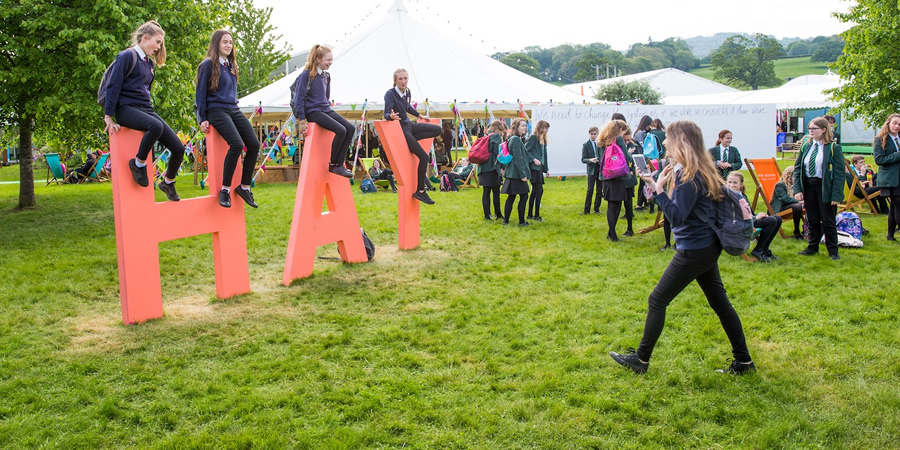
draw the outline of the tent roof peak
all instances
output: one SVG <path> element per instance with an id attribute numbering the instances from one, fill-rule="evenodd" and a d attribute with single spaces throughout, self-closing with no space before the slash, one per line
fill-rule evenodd
<path id="1" fill-rule="evenodd" d="M 395 0 L 392 6 L 390 8 L 388 13 L 397 11 L 405 13 L 409 12 L 408 11 L 404 4 L 403 0 Z"/>

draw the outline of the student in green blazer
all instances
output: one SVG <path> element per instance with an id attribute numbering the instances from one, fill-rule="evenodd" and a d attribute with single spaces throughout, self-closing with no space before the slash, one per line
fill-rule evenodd
<path id="1" fill-rule="evenodd" d="M 518 205 L 519 226 L 526 226 L 530 225 L 525 220 L 525 213 L 529 191 L 527 181 L 530 174 L 523 138 L 527 132 L 527 124 L 525 119 L 517 118 L 512 123 L 510 129 L 510 136 L 506 143 L 512 159 L 505 169 L 505 180 L 500 193 L 508 195 L 504 208 L 504 225 L 508 225 L 515 197 L 520 197 Z"/>
<path id="2" fill-rule="evenodd" d="M 543 192 L 544 178 L 544 174 L 548 174 L 547 157 L 547 135 L 550 124 L 543 120 L 538 120 L 534 129 L 534 133 L 526 140 L 525 147 L 530 173 L 530 179 L 532 187 L 532 191 L 528 201 L 528 214 L 527 219 L 533 219 L 539 222 L 543 222 L 540 212 L 541 201 Z"/>
<path id="3" fill-rule="evenodd" d="M 596 186 L 596 196 L 593 203 L 593 209 L 594 213 L 599 213 L 601 203 L 601 196 L 602 184 L 599 178 L 598 166 L 599 162 L 599 150 L 597 147 L 596 141 L 599 134 L 599 127 L 590 127 L 589 132 L 589 140 L 583 144 L 582 153 L 582 161 L 586 166 L 588 187 L 584 205 L 583 215 L 589 214 L 591 210 L 591 198 L 594 194 Z"/>
<path id="4" fill-rule="evenodd" d="M 887 240 L 896 241 L 894 236 L 897 227 L 900 223 L 900 181 L 900 138 L 898 134 L 900 130 L 900 114 L 891 114 L 876 137 L 873 144 L 873 151 L 875 163 L 880 167 L 876 179 L 876 186 L 880 188 L 881 196 L 891 198 L 888 216 L 888 231 Z"/>
<path id="5" fill-rule="evenodd" d="M 633 159 L 626 150 L 626 145 L 623 137 L 629 130 L 625 122 L 620 120 L 613 120 L 605 125 L 601 131 L 598 140 L 598 146 L 601 150 L 600 165 L 598 169 L 603 180 L 603 198 L 608 202 L 607 213 L 608 228 L 607 239 L 614 242 L 619 241 L 616 231 L 616 226 L 623 203 L 627 200 L 630 206 L 631 199 L 628 195 L 627 180 L 632 173 L 617 177 L 608 179 L 603 176 L 604 164 L 608 157 L 613 158 L 624 157 L 629 170 L 633 165 Z M 628 218 L 629 226 L 626 235 L 633 235 L 631 228 L 631 217 Z M 608 151 L 618 152 L 607 156 Z M 617 151 L 612 144 L 614 143 L 619 147 Z"/>
<path id="6" fill-rule="evenodd" d="M 507 133 L 507 127 L 504 122 L 497 120 L 490 125 L 489 134 L 489 149 L 490 155 L 488 161 L 478 165 L 478 184 L 483 187 L 482 203 L 485 220 L 501 219 L 503 217 L 500 206 L 500 189 L 502 182 L 502 178 L 500 174 L 500 165 L 497 160 L 499 153 L 500 147 Z M 493 200 L 494 211 L 495 217 L 491 215 L 491 200 Z"/>
<path id="7" fill-rule="evenodd" d="M 775 214 L 790 209 L 792 210 L 792 216 L 794 224 L 794 230 L 793 234 L 795 239 L 803 239 L 800 227 L 803 211 L 803 205 L 791 196 L 791 190 L 793 186 L 794 174 L 794 166 L 789 166 L 784 169 L 781 179 L 776 183 L 770 204 Z"/>
<path id="8" fill-rule="evenodd" d="M 728 176 L 732 171 L 739 171 L 742 167 L 742 159 L 740 153 L 736 147 L 731 146 L 733 135 L 731 131 L 727 130 L 723 130 L 718 134 L 718 138 L 714 147 L 708 150 L 712 157 L 720 174 L 726 181 Z"/>
<path id="9" fill-rule="evenodd" d="M 845 166 L 843 154 L 840 145 L 834 143 L 829 123 L 822 116 L 811 120 L 808 128 L 811 140 L 802 146 L 800 154 L 795 163 L 793 188 L 795 200 L 804 201 L 809 227 L 808 247 L 799 253 L 803 255 L 814 255 L 818 253 L 820 241 L 824 232 L 827 250 L 832 260 L 840 259 L 838 252 L 837 232 L 835 220 L 836 207 L 843 199 L 845 175 Z"/>
<path id="10" fill-rule="evenodd" d="M 666 147 L 665 142 L 666 136 L 665 127 L 660 119 L 656 118 L 651 121 L 650 125 L 650 129 L 647 133 L 653 134 L 657 139 L 660 145 L 659 155 L 659 159 L 666 159 Z"/>

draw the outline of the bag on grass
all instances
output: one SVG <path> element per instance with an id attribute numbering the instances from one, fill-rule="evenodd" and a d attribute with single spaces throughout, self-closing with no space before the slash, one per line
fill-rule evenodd
<path id="1" fill-rule="evenodd" d="M 360 188 L 363 193 L 376 193 L 377 189 L 373 181 L 369 178 L 366 178 L 361 181 Z"/>
<path id="2" fill-rule="evenodd" d="M 440 191 L 444 192 L 448 192 L 452 190 L 451 184 L 452 182 L 448 174 L 442 174 L 440 180 Z"/>
<path id="3" fill-rule="evenodd" d="M 842 232 L 847 234 L 858 240 L 863 236 L 863 228 L 861 220 L 857 214 L 853 212 L 843 212 L 836 215 L 836 227 L 838 232 Z"/>

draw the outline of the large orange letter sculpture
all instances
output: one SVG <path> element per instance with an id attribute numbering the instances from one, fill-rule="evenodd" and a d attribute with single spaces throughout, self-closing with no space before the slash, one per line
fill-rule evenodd
<path id="1" fill-rule="evenodd" d="M 388 157 L 398 184 L 398 224 L 399 248 L 404 250 L 417 248 L 420 243 L 420 202 L 412 197 L 417 188 L 417 172 L 418 160 L 417 156 L 410 152 L 405 138 L 398 121 L 374 121 L 375 126 Z M 419 140 L 420 145 L 426 150 L 432 147 L 433 138 Z M 423 119 L 417 120 L 421 123 L 431 123 L 440 125 L 440 119 Z"/>
<path id="2" fill-rule="evenodd" d="M 299 176 L 283 278 L 283 284 L 287 286 L 294 280 L 312 275 L 317 247 L 337 241 L 341 259 L 346 263 L 367 262 L 367 257 L 350 185 L 347 179 L 328 171 L 333 133 L 311 123 L 308 129 Z M 323 213 L 323 198 L 327 203 L 328 211 Z"/>
<path id="3" fill-rule="evenodd" d="M 222 185 L 222 169 L 228 144 L 211 128 L 207 136 L 207 149 L 209 165 L 209 183 L 211 195 L 174 202 L 155 203 L 153 187 L 139 187 L 133 180 L 128 165 L 129 159 L 133 158 L 144 133 L 123 127 L 110 137 L 114 210 L 123 323 L 132 324 L 163 316 L 158 242 L 212 233 L 217 297 L 226 298 L 250 292 L 245 219 L 243 202 L 237 200 L 230 209 L 219 207 L 216 196 Z M 240 171 L 235 171 L 232 186 L 239 184 Z M 147 169 L 153 171 L 153 164 L 148 164 Z"/>

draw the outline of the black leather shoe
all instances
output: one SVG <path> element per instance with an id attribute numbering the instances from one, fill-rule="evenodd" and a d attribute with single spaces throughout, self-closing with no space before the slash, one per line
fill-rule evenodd
<path id="1" fill-rule="evenodd" d="M 418 192 L 414 193 L 412 197 L 424 203 L 429 205 L 433 205 L 435 203 L 425 191 L 420 192 L 416 191 Z"/>
<path id="2" fill-rule="evenodd" d="M 244 200 L 246 204 L 254 208 L 258 208 L 258 204 L 254 200 L 253 194 L 249 189 L 245 189 L 241 186 L 235 187 L 235 192 Z"/>
<path id="3" fill-rule="evenodd" d="M 631 230 L 627 230 L 624 234 L 624 236 L 629 237 L 630 237 L 634 236 L 634 232 Z"/>
<path id="4" fill-rule="evenodd" d="M 818 250 L 814 250 L 809 248 L 807 248 L 802 251 L 797 253 L 799 254 L 797 255 L 811 256 L 816 255 L 818 254 Z"/>
<path id="5" fill-rule="evenodd" d="M 346 178 L 352 178 L 352 172 L 348 170 L 341 165 L 334 166 L 330 166 L 329 172 Z"/>
<path id="6" fill-rule="evenodd" d="M 518 226 L 523 227 L 530 226 L 530 223 L 526 221 L 527 222 L 522 222 L 518 224 Z"/>
<path id="7" fill-rule="evenodd" d="M 893 236 L 887 236 L 886 240 L 889 241 L 896 241 L 896 238 Z"/>
<path id="8" fill-rule="evenodd" d="M 534 220 L 538 222 L 543 222 L 543 218 L 540 216 L 536 216 L 535 215 Z"/>
<path id="9" fill-rule="evenodd" d="M 755 250 L 750 253 L 751 256 L 756 258 L 759 262 L 767 262 L 770 260 L 760 251 Z"/>
<path id="10" fill-rule="evenodd" d="M 223 189 L 219 191 L 218 198 L 218 202 L 220 206 L 227 208 L 231 208 L 231 201 L 230 192 Z"/>
<path id="11" fill-rule="evenodd" d="M 831 254 L 829 254 L 829 257 L 833 260 L 840 260 L 840 258 L 839 254 L 835 253 Z"/>
<path id="12" fill-rule="evenodd" d="M 136 162 L 135 158 L 129 159 L 128 165 L 132 175 L 137 184 L 143 187 L 149 186 L 149 181 L 147 175 L 147 167 L 140 168 L 136 166 Z"/>
<path id="13" fill-rule="evenodd" d="M 484 220 L 494 220 L 494 217 L 490 215 L 488 215 L 484 217 Z"/>
<path id="14" fill-rule="evenodd" d="M 175 189 L 175 182 L 168 183 L 164 180 L 157 185 L 160 191 L 164 192 L 168 200 L 175 202 L 180 201 L 180 198 L 177 193 Z"/>

